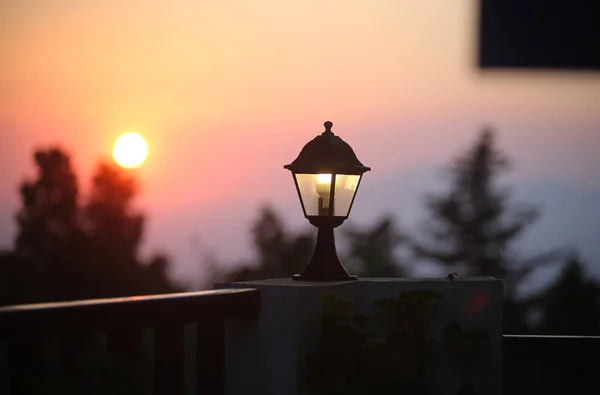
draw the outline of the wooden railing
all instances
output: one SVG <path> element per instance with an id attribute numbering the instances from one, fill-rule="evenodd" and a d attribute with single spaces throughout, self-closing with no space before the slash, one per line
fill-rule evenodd
<path id="1" fill-rule="evenodd" d="M 259 295 L 256 289 L 228 289 L 199 292 L 53 303 L 9 306 L 0 309 L 0 355 L 0 394 L 12 395 L 32 392 L 41 371 L 49 372 L 68 381 L 80 373 L 82 364 L 90 363 L 90 355 L 102 355 L 104 368 L 114 353 L 120 355 L 121 359 L 111 361 L 126 371 L 133 371 L 133 366 L 146 367 L 151 371 L 132 378 L 136 393 L 153 393 L 159 395 L 178 395 L 191 392 L 190 386 L 195 388 L 193 392 L 199 394 L 223 394 L 224 319 L 255 314 L 259 307 Z M 54 378 L 46 382 L 37 382 L 40 393 L 57 393 L 47 386 L 56 385 L 55 391 L 84 392 L 76 387 L 79 383 L 58 383 Z M 115 369 L 109 362 L 108 377 L 93 380 L 115 380 Z M 82 350 L 96 350 L 88 353 L 87 360 L 82 360 Z M 186 381 L 186 371 L 193 382 Z M 101 386 L 98 381 L 89 385 Z"/>
<path id="2" fill-rule="evenodd" d="M 532 335 L 504 335 L 503 343 L 504 377 L 504 393 L 513 395 L 526 394 L 542 394 L 549 395 L 560 394 L 569 395 L 600 394 L 600 337 L 594 336 L 554 336 Z"/>
<path id="3" fill-rule="evenodd" d="M 0 394 L 10 395 L 31 393 L 50 394 L 138 394 L 176 395 L 191 393 L 212 395 L 224 393 L 224 321 L 229 318 L 255 315 L 259 308 L 259 291 L 254 289 L 227 289 L 213 291 L 41 304 L 21 305 L 0 308 Z M 600 375 L 600 337 L 504 335 L 503 346 L 504 370 L 504 393 L 513 395 L 534 393 L 575 395 L 600 393 L 598 382 Z M 114 370 L 105 370 L 107 384 L 111 387 L 102 392 L 102 379 L 86 376 L 87 384 L 95 390 L 88 392 L 77 386 L 82 383 L 59 383 L 55 380 L 35 384 L 42 371 L 49 372 L 69 381 L 81 373 L 81 366 L 90 364 L 95 376 L 97 372 L 97 360 L 80 358 L 84 350 L 98 350 L 106 362 L 111 360 L 110 355 L 121 355 L 120 363 L 127 375 L 135 371 L 134 367 L 147 368 L 143 374 L 133 377 L 115 376 Z M 127 379 L 132 380 L 132 387 L 118 390 Z"/>

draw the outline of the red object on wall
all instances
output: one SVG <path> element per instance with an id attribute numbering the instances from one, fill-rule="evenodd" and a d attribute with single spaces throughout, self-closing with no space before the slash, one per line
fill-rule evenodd
<path id="1" fill-rule="evenodd" d="M 473 294 L 467 301 L 465 305 L 465 312 L 469 314 L 476 314 L 482 311 L 486 308 L 489 303 L 490 299 L 490 294 L 486 291 L 480 291 Z"/>

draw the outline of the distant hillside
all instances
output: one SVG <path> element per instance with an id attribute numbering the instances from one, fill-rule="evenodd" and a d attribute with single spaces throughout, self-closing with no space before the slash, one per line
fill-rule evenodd
<path id="1" fill-rule="evenodd" d="M 600 276 L 600 189 L 585 189 L 548 182 L 533 182 L 519 185 L 515 189 L 516 195 L 521 199 L 539 204 L 542 210 L 542 214 L 539 221 L 524 241 L 526 249 L 536 250 L 561 245 L 576 246 L 594 274 Z"/>
<path id="2" fill-rule="evenodd" d="M 507 179 L 506 184 L 512 188 L 515 200 L 538 205 L 541 210 L 541 216 L 522 240 L 521 247 L 524 251 L 533 253 L 559 246 L 571 246 L 577 248 L 594 274 L 600 277 L 600 188 L 579 188 L 556 182 L 537 181 L 525 182 L 513 182 Z M 427 192 L 436 191 L 444 187 L 442 180 L 443 175 L 438 168 L 420 168 L 393 175 L 383 179 L 366 178 L 353 209 L 352 219 L 360 223 L 369 223 L 374 215 L 387 212 L 397 214 L 402 224 L 410 227 L 411 231 L 418 232 L 419 220 L 423 218 L 422 196 Z"/>

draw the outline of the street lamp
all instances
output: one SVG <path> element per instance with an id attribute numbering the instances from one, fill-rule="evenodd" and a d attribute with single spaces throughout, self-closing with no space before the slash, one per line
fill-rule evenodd
<path id="1" fill-rule="evenodd" d="M 290 164 L 283 167 L 291 171 L 305 216 L 311 224 L 318 228 L 317 242 L 312 258 L 302 273 L 293 276 L 293 280 L 320 281 L 335 281 L 356 280 L 357 276 L 349 275 L 338 258 L 336 249 L 333 229 L 342 224 L 349 215 L 353 203 L 363 174 L 371 169 L 362 164 L 357 158 L 351 147 L 339 137 L 333 134 L 331 130 L 333 123 L 328 121 L 324 123 L 325 131 L 306 144 L 296 159 Z"/>

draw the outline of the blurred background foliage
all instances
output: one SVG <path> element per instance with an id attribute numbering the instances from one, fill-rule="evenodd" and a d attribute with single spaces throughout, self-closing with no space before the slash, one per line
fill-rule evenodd
<path id="1" fill-rule="evenodd" d="M 425 262 L 436 265 L 445 272 L 456 272 L 461 276 L 492 276 L 503 279 L 505 284 L 505 333 L 600 335 L 600 283 L 585 272 L 585 266 L 575 250 L 550 249 L 531 256 L 520 256 L 516 243 L 542 213 L 534 204 L 514 201 L 510 189 L 500 183 L 500 177 L 511 169 L 510 157 L 496 146 L 494 130 L 486 129 L 481 132 L 469 148 L 446 167 L 446 190 L 435 194 L 425 194 L 423 201 L 428 214 L 420 229 L 404 229 L 396 217 L 384 215 L 365 227 L 350 222 L 338 229 L 338 244 L 345 246 L 339 254 L 349 270 L 363 277 L 401 277 L 413 275 L 415 266 Z M 184 290 L 168 276 L 170 262 L 167 256 L 159 255 L 146 260 L 140 258 L 138 251 L 144 235 L 145 214 L 136 210 L 134 203 L 138 188 L 135 177 L 127 171 L 105 163 L 99 164 L 92 179 L 92 188 L 87 196 L 83 196 L 68 153 L 59 146 L 34 152 L 33 158 L 37 173 L 34 179 L 24 181 L 19 187 L 21 205 L 16 215 L 18 229 L 13 248 L 0 253 L 0 305 L 175 292 Z M 254 254 L 242 262 L 223 262 L 207 254 L 202 260 L 205 288 L 218 281 L 243 281 L 292 276 L 302 270 L 312 254 L 316 231 L 308 227 L 300 231 L 289 230 L 281 216 L 271 207 L 267 204 L 259 210 L 250 228 Z M 554 281 L 536 294 L 520 296 L 517 291 L 527 277 L 550 265 L 561 265 L 562 269 Z"/>

